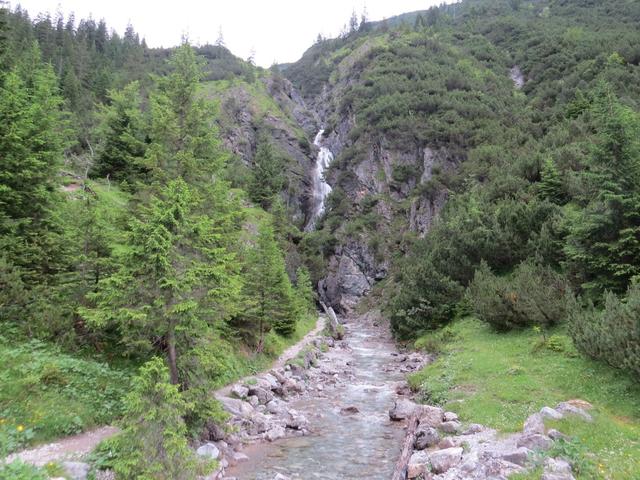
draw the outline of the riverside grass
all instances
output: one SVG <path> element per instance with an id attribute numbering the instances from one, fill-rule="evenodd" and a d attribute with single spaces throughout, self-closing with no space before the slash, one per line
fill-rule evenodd
<path id="1" fill-rule="evenodd" d="M 576 398 L 587 400 L 594 405 L 594 423 L 587 423 L 577 420 L 564 420 L 546 424 L 572 437 L 573 441 L 555 447 L 561 455 L 568 456 L 579 467 L 576 475 L 577 479 L 640 479 L 640 387 L 632 378 L 617 370 L 578 355 L 566 334 L 560 329 L 549 332 L 543 337 L 541 333 L 532 330 L 497 333 L 475 318 L 466 318 L 457 321 L 444 329 L 425 335 L 415 342 L 417 347 L 438 348 L 440 353 L 436 361 L 409 377 L 410 386 L 422 394 L 423 400 L 428 403 L 437 403 L 459 414 L 463 421 L 480 423 L 504 432 L 520 431 L 524 420 L 545 405 L 554 407 L 558 402 Z M 540 477 L 535 471 L 515 478 L 527 480 Z"/>

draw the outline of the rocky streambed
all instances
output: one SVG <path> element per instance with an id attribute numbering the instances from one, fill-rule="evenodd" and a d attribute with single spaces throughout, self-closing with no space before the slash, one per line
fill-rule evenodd
<path id="1" fill-rule="evenodd" d="M 389 410 L 403 390 L 405 373 L 422 367 L 426 358 L 418 354 L 402 355 L 398 353 L 389 333 L 389 327 L 380 321 L 379 316 L 373 313 L 346 320 L 344 340 L 320 337 L 295 360 L 284 367 L 233 386 L 231 396 L 219 398 L 232 417 L 229 424 L 236 433 L 228 434 L 223 441 L 214 442 L 223 468 L 215 478 L 246 480 L 271 480 L 275 478 L 306 479 L 390 479 L 405 435 L 403 423 L 389 419 Z"/>

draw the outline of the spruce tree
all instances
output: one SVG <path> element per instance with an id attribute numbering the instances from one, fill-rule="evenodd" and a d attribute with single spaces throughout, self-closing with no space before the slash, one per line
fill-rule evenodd
<path id="1" fill-rule="evenodd" d="M 101 126 L 99 130 L 100 141 L 96 162 L 92 173 L 99 177 L 109 177 L 114 180 L 119 181 L 133 182 L 142 172 L 141 164 L 145 153 L 143 122 L 138 82 L 133 82 L 120 91 L 111 90 L 108 94 L 110 104 L 102 107 L 101 118 Z"/>
<path id="2" fill-rule="evenodd" d="M 92 325 L 102 328 L 112 325 L 120 331 L 122 347 L 130 353 L 162 353 L 168 362 L 172 383 L 182 383 L 179 367 L 181 356 L 190 354 L 193 344 L 193 337 L 204 336 L 233 311 L 239 286 L 232 255 L 221 244 L 220 236 L 215 232 L 210 218 L 200 213 L 200 202 L 195 191 L 180 178 L 171 182 L 153 199 L 148 207 L 143 205 L 132 220 L 126 244 L 129 248 L 120 254 L 118 271 L 100 282 L 98 292 L 92 296 L 97 306 L 83 311 Z"/>
<path id="3" fill-rule="evenodd" d="M 617 100 L 608 85 L 601 84 L 596 94 L 593 109 L 596 132 L 595 142 L 587 169 L 582 172 L 582 179 L 587 188 L 587 193 L 581 200 L 586 206 L 572 223 L 565 249 L 570 267 L 581 282 L 583 288 L 596 298 L 607 289 L 619 294 L 624 293 L 632 280 L 640 277 L 640 180 L 640 115 Z"/>
<path id="4" fill-rule="evenodd" d="M 196 478 L 198 461 L 194 453 L 189 447 L 186 437 L 187 431 L 183 418 L 190 406 L 183 398 L 177 386 L 169 382 L 169 374 L 166 366 L 160 358 L 154 358 L 141 367 L 138 375 L 132 383 L 132 390 L 125 400 L 125 413 L 122 421 L 123 431 L 115 440 L 117 458 L 113 466 L 118 478 L 133 478 L 143 480 L 191 480 Z"/>
<path id="5" fill-rule="evenodd" d="M 242 321 L 240 327 L 253 341 L 258 352 L 263 350 L 265 336 L 272 328 L 281 335 L 290 335 L 295 330 L 296 320 L 296 306 L 294 301 L 291 283 L 286 273 L 282 254 L 274 237 L 272 227 L 268 224 L 263 224 L 259 228 L 255 246 L 248 251 L 245 275 L 244 303 L 246 307 L 242 315 Z"/>
<path id="6" fill-rule="evenodd" d="M 271 144 L 267 139 L 263 138 L 259 142 L 253 163 L 254 164 L 251 181 L 248 190 L 250 196 L 253 201 L 265 208 L 269 208 L 274 200 L 274 196 L 280 192 L 285 187 L 285 177 L 284 173 L 285 163 L 281 156 L 278 155 Z"/>
<path id="7" fill-rule="evenodd" d="M 556 204 L 563 204 L 565 201 L 565 196 L 563 183 L 560 175 L 554 162 L 551 158 L 547 158 L 544 162 L 541 171 L 541 180 L 539 186 L 539 192 L 542 197 Z"/>

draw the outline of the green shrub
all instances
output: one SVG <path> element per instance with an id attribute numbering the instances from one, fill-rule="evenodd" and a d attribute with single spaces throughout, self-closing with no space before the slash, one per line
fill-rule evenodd
<path id="1" fill-rule="evenodd" d="M 610 365 L 629 372 L 637 378 L 640 378 L 640 284 L 636 283 L 629 288 L 626 298 L 622 299 L 610 292 L 606 294 L 604 304 L 601 310 L 590 304 L 584 309 L 575 299 L 570 300 L 569 317 L 570 333 L 578 350 L 590 357 L 604 361 Z"/>
<path id="2" fill-rule="evenodd" d="M 18 461 L 14 461 L 14 462 L 4 465 L 0 462 L 0 479 L 5 480 L 47 480 L 48 476 L 41 470 L 31 465 Z"/>
<path id="3" fill-rule="evenodd" d="M 466 292 L 466 297 L 476 315 L 482 320 L 488 323 L 498 330 L 507 330 L 518 327 L 535 326 L 546 329 L 560 323 L 566 316 L 566 295 L 568 288 L 565 278 L 548 267 L 529 262 L 520 263 L 510 276 L 495 276 L 484 261 L 477 271 Z"/>

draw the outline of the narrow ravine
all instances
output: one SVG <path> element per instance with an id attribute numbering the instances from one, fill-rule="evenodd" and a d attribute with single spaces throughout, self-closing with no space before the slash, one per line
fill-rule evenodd
<path id="1" fill-rule="evenodd" d="M 316 368 L 336 380 L 318 384 L 302 397 L 291 402 L 289 406 L 308 417 L 311 435 L 302 437 L 282 439 L 272 443 L 259 443 L 248 446 L 244 451 L 250 460 L 230 468 L 225 475 L 240 480 L 271 480 L 279 474 L 293 479 L 389 479 L 399 454 L 404 433 L 403 424 L 390 421 L 388 412 L 397 397 L 396 390 L 405 377 L 398 365 L 397 352 L 386 325 L 378 325 L 371 316 L 363 316 L 345 323 L 346 338 L 324 354 Z"/>

